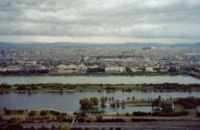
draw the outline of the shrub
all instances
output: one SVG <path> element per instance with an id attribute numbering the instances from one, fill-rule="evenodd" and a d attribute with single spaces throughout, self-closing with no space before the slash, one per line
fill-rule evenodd
<path id="1" fill-rule="evenodd" d="M 200 98 L 189 97 L 187 98 L 178 98 L 175 102 L 175 104 L 179 104 L 183 106 L 185 107 L 183 108 L 190 109 L 195 108 L 200 105 Z"/>
<path id="2" fill-rule="evenodd" d="M 28 115 L 29 116 L 35 116 L 36 112 L 34 111 L 30 111 Z"/>
<path id="3" fill-rule="evenodd" d="M 46 116 L 48 112 L 44 110 L 43 109 L 40 113 L 41 116 Z"/>

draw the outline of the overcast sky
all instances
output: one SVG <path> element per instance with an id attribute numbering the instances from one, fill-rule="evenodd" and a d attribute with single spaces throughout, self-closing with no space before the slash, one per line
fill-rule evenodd
<path id="1" fill-rule="evenodd" d="M 113 43 L 136 42 L 150 42 L 173 43 L 187 42 L 191 43 L 200 41 L 200 0 L 0 0 L 0 41 L 11 41 L 22 42 L 27 41 L 50 42 L 59 42 L 63 41 L 70 42 L 80 42 L 103 43 Z"/>

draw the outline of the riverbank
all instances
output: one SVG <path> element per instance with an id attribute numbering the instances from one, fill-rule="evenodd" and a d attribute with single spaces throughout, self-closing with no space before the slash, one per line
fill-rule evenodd
<path id="1" fill-rule="evenodd" d="M 0 73 L 0 77 L 11 76 L 29 76 L 27 77 L 36 76 L 97 76 L 95 77 L 102 76 L 107 76 L 105 77 L 110 76 L 177 76 L 181 75 L 190 76 L 195 78 L 200 79 L 199 75 L 192 74 L 188 72 L 184 71 L 180 71 L 176 72 L 142 72 L 126 73 L 84 73 L 74 74 L 76 73 L 68 74 L 64 74 L 48 73 Z"/>
<path id="2" fill-rule="evenodd" d="M 64 74 L 48 73 L 0 73 L 0 76 L 172 76 L 183 75 L 187 75 L 186 73 L 179 71 L 181 72 L 142 72 L 126 73 L 104 73 L 106 72 L 98 73 L 86 73 L 74 74 L 76 73 L 68 74 Z"/>
<path id="3" fill-rule="evenodd" d="M 78 118 L 84 117 L 84 120 L 98 120 L 99 118 L 104 119 L 130 119 L 134 118 L 139 119 L 159 119 L 178 120 L 185 120 L 200 119 L 199 117 L 196 117 L 197 110 L 195 109 L 184 109 L 184 107 L 180 105 L 176 104 L 174 108 L 174 112 L 170 113 L 157 112 L 151 113 L 142 112 L 138 111 L 130 113 L 125 113 L 121 114 L 117 113 L 106 113 L 101 111 L 97 111 L 77 112 L 62 112 L 58 110 L 50 108 L 27 109 L 22 110 L 24 109 L 13 110 L 5 108 L 3 113 L 0 113 L 0 117 L 5 120 L 16 119 L 18 119 L 24 121 L 29 121 L 27 120 L 34 122 L 34 121 L 38 122 L 38 121 L 42 120 L 45 122 L 49 120 L 69 120 L 69 121 L 78 116 Z M 186 114 L 182 114 L 180 112 L 186 111 L 185 110 L 189 112 Z M 179 113 L 181 114 L 172 116 L 171 113 Z M 138 101 L 136 102 L 142 102 L 137 104 L 139 105 L 143 105 L 143 101 Z M 97 117 L 100 116 L 101 114 L 101 117 Z"/>
<path id="4" fill-rule="evenodd" d="M 50 123 L 67 122 L 71 123 L 73 119 L 76 119 L 76 122 L 82 123 L 85 122 L 108 122 L 106 123 L 113 122 L 135 122 L 162 121 L 200 121 L 200 117 L 197 117 L 196 114 L 193 109 L 188 110 L 188 114 L 184 115 L 174 116 L 170 116 L 170 113 L 166 114 L 165 116 L 161 115 L 136 115 L 137 112 L 121 114 L 115 113 L 99 113 L 101 112 L 93 113 L 77 113 L 67 112 L 67 113 L 56 111 L 58 110 L 46 109 L 37 109 L 32 110 L 6 110 L 6 112 L 0 114 L 0 120 L 5 121 L 13 121 L 27 123 Z M 183 111 L 182 109 L 176 109 L 175 113 Z M 175 107 L 179 107 L 181 106 L 177 106 Z"/>
<path id="5" fill-rule="evenodd" d="M 200 92 L 200 84 L 190 84 L 184 85 L 186 84 L 167 83 L 162 83 L 164 84 L 128 84 L 130 85 L 124 84 L 114 84 L 116 85 L 110 84 L 16 84 L 12 85 L 4 84 L 0 84 L 0 94 L 5 94 L 10 92 L 21 93 L 27 93 L 31 94 L 33 92 L 57 92 L 61 93 L 66 92 L 100 92 L 104 91 L 111 92 L 119 91 L 126 92 L 136 91 L 147 92 L 191 92 Z"/>

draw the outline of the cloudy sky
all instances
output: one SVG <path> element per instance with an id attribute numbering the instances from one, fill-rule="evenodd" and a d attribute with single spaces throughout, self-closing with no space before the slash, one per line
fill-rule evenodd
<path id="1" fill-rule="evenodd" d="M 23 42 L 27 41 L 46 42 L 60 42 L 64 41 L 69 42 L 78 42 L 101 43 L 113 43 L 136 42 L 150 42 L 173 43 L 187 42 L 191 43 L 200 41 L 200 0 L 0 0 L 0 41 Z"/>

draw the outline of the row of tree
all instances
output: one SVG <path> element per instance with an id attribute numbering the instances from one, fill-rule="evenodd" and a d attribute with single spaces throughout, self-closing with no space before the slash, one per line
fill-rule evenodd
<path id="1" fill-rule="evenodd" d="M 195 108 L 200 105 L 200 98 L 190 97 L 186 98 L 179 98 L 173 103 L 177 104 L 182 105 L 184 108 L 189 109 Z"/>
<path id="2" fill-rule="evenodd" d="M 80 103 L 81 107 L 81 109 L 89 109 L 93 108 L 93 107 L 98 105 L 99 103 L 99 101 L 97 97 L 91 97 L 90 99 L 86 98 L 81 99 L 79 103 Z"/>

